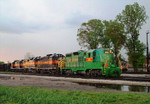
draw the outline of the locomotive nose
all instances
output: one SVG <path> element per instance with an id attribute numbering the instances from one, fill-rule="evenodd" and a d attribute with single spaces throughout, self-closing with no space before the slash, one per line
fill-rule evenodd
<path id="1" fill-rule="evenodd" d="M 113 75 L 117 77 L 120 76 L 119 70 L 114 70 L 113 74 L 115 74 Z"/>
<path id="2" fill-rule="evenodd" d="M 119 74 L 117 70 L 116 70 L 112 73 L 116 74 Z"/>
<path id="3" fill-rule="evenodd" d="M 116 77 L 120 76 L 121 72 L 121 69 L 116 67 L 111 67 L 110 70 L 110 76 L 115 77 Z"/>

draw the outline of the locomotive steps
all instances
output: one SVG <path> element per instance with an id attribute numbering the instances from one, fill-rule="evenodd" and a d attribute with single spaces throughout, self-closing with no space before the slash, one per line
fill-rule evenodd
<path id="1" fill-rule="evenodd" d="M 15 75 L 11 74 L 13 75 L 7 74 L 0 74 L 0 77 L 10 77 L 10 79 L 15 80 L 29 78 L 37 78 L 48 79 L 54 81 L 66 81 L 78 83 L 91 83 L 108 84 L 123 85 L 128 85 L 143 86 L 150 86 L 150 82 L 140 82 L 134 81 L 118 80 L 109 80 L 105 79 L 107 80 L 103 79 L 88 79 L 76 78 L 60 77 L 44 76 L 28 75 Z"/>

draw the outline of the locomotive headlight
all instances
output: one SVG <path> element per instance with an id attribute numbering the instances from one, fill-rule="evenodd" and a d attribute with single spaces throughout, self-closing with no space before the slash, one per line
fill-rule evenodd
<path id="1" fill-rule="evenodd" d="M 114 53 L 111 49 L 110 52 L 110 53 Z"/>

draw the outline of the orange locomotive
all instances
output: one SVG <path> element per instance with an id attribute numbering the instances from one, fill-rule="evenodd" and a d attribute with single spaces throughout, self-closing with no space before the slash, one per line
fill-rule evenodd
<path id="1" fill-rule="evenodd" d="M 48 54 L 47 56 L 41 57 L 32 58 L 27 60 L 25 59 L 20 61 L 18 60 L 14 61 L 11 65 L 11 70 L 14 71 L 34 72 L 39 72 L 44 73 L 42 72 L 56 73 L 60 71 L 59 69 L 60 69 L 58 65 L 59 60 L 66 58 L 63 56 L 65 55 L 59 54 Z"/>

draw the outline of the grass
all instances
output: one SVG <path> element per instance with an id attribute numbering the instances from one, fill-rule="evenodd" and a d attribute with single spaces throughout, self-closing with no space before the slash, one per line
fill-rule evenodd
<path id="1" fill-rule="evenodd" d="M 15 72 L 10 72 L 0 71 L 0 74 L 13 74 Z"/>
<path id="2" fill-rule="evenodd" d="M 128 93 L 121 93 L 103 92 L 94 92 L 78 91 L 56 90 L 42 89 L 35 87 L 12 87 L 0 86 L 0 104 L 150 104 L 150 94 L 146 94 Z"/>
<path id="3" fill-rule="evenodd" d="M 10 72 L 0 71 L 0 74 L 13 74 L 15 72 Z"/>

